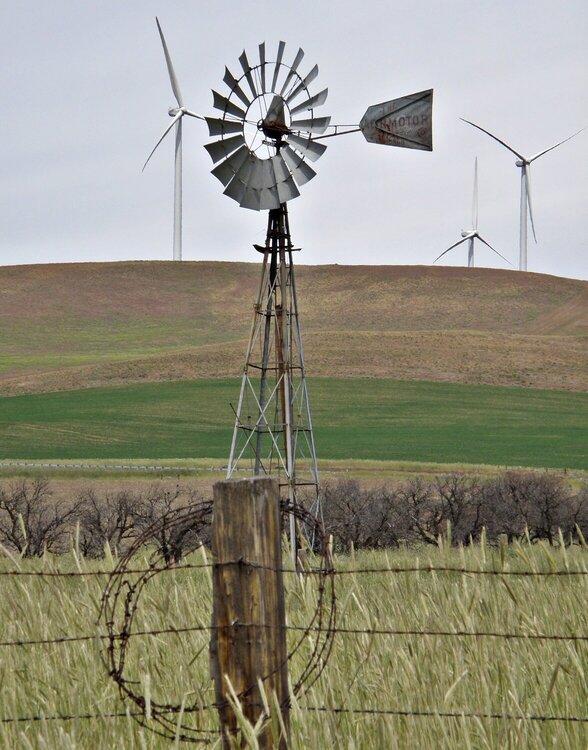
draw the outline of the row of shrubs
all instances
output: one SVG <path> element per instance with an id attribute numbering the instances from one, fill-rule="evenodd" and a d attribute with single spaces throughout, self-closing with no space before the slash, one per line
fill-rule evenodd
<path id="1" fill-rule="evenodd" d="M 382 548 L 418 543 L 436 544 L 450 532 L 452 543 L 469 544 L 479 540 L 483 532 L 491 543 L 506 535 L 509 541 L 527 536 L 531 541 L 545 540 L 551 544 L 557 543 L 561 534 L 567 543 L 583 540 L 588 534 L 588 487 L 573 492 L 563 477 L 548 473 L 520 473 L 508 472 L 497 478 L 483 480 L 457 475 L 431 480 L 415 479 L 372 487 L 350 480 L 325 483 L 322 489 L 322 510 L 326 532 L 332 536 L 336 549 Z M 94 489 L 84 490 L 71 502 L 55 496 L 46 479 L 0 484 L 0 543 L 7 549 L 24 557 L 42 556 L 45 552 L 62 553 L 74 547 L 85 557 L 102 557 L 108 547 L 115 554 L 124 552 L 137 537 L 154 528 L 144 539 L 157 546 L 166 560 L 179 560 L 189 547 L 210 542 L 210 529 L 205 526 L 198 529 L 198 539 L 183 525 L 154 525 L 157 521 L 172 517 L 179 508 L 193 507 L 205 499 L 190 487 L 176 487 L 173 491 L 157 484 L 142 492 L 122 490 L 98 495 Z"/>
<path id="2" fill-rule="evenodd" d="M 560 531 L 566 543 L 584 541 L 588 534 L 588 486 L 573 492 L 563 477 L 549 473 L 507 472 L 496 478 L 483 480 L 459 475 L 452 475 L 431 481 L 417 478 L 404 483 L 363 489 L 358 482 L 352 480 L 329 484 L 324 488 L 323 507 L 325 528 L 340 549 L 361 548 L 383 548 L 415 543 L 437 544 L 440 537 L 450 536 L 453 544 L 468 544 L 478 541 L 483 532 L 489 542 L 496 543 L 502 536 L 510 541 L 526 537 L 531 541 L 546 540 L 549 544 L 559 543 Z"/>

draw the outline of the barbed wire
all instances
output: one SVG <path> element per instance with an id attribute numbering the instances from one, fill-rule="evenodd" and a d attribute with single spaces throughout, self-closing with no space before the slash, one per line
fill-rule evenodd
<path id="1" fill-rule="evenodd" d="M 189 529 L 193 539 L 200 539 L 201 530 L 210 522 L 212 503 L 204 502 L 174 512 L 156 521 L 138 537 L 121 558 L 110 576 L 102 596 L 100 617 L 105 624 L 108 634 L 103 660 L 109 675 L 117 685 L 123 698 L 133 701 L 142 711 L 147 703 L 145 696 L 135 687 L 137 681 L 130 681 L 126 673 L 133 620 L 138 610 L 140 597 L 147 584 L 155 575 L 168 569 L 177 570 L 178 566 L 159 548 L 152 552 L 150 565 L 139 574 L 131 574 L 131 559 L 152 539 Z M 304 686 L 306 690 L 318 679 L 327 662 L 331 650 L 335 623 L 336 603 L 331 553 L 321 522 L 300 504 L 282 500 L 279 508 L 284 517 L 293 515 L 298 523 L 312 530 L 323 565 L 317 569 L 316 598 L 314 610 L 306 627 L 300 629 L 301 635 L 289 650 L 284 661 L 267 674 L 258 676 L 262 682 L 268 679 L 299 651 L 303 643 L 310 643 L 310 651 L 297 679 L 293 680 L 292 695 L 298 695 Z M 171 739 L 177 736 L 178 728 L 166 715 L 170 710 L 179 710 L 181 706 L 149 700 L 150 714 L 157 727 L 150 723 L 149 728 Z M 282 568 L 265 566 L 241 558 L 225 562 L 221 566 L 246 566 L 275 573 L 282 572 Z M 181 724 L 182 740 L 201 743 L 198 727 Z M 248 697 L 257 687 L 257 681 L 239 692 L 236 697 L 240 700 Z M 209 566 L 218 569 L 221 565 L 214 563 Z M 307 638 L 311 630 L 315 636 L 311 639 Z M 140 713 L 137 721 L 144 723 Z M 260 627 L 248 623 L 246 627 Z M 197 710 L 195 703 L 191 708 Z"/>
<path id="2" fill-rule="evenodd" d="M 398 629 L 380 628 L 354 628 L 333 626 L 333 633 L 347 635 L 367 635 L 412 636 L 455 637 L 459 638 L 470 637 L 492 638 L 510 640 L 568 641 L 573 642 L 588 642 L 588 635 L 580 634 L 557 634 L 519 633 L 492 631 Z M 245 628 L 260 629 L 281 629 L 292 632 L 321 632 L 315 627 L 287 625 L 283 627 L 269 624 L 245 623 L 235 622 L 230 624 L 221 626 L 203 625 L 132 631 L 125 638 L 166 635 L 171 634 L 179 635 L 189 633 Z M 42 639 L 20 639 L 0 641 L 0 647 L 18 647 L 42 645 L 54 645 L 101 640 L 119 639 L 123 636 L 98 633 L 94 635 L 66 636 Z"/>
<path id="3" fill-rule="evenodd" d="M 545 577 L 588 576 L 588 570 L 554 570 L 544 571 L 481 569 L 474 568 L 430 565 L 432 566 L 355 568 L 345 569 L 334 569 L 327 571 L 335 576 L 366 574 L 398 574 L 421 573 L 429 574 L 440 573 L 489 576 L 534 577 Z M 154 574 L 186 570 L 207 569 L 238 564 L 275 572 L 299 575 L 323 575 L 326 568 L 308 567 L 298 570 L 290 567 L 276 568 L 265 566 L 241 558 L 237 560 L 220 563 L 184 563 L 158 567 L 154 566 L 126 569 L 127 573 L 140 575 L 150 573 Z M 5 571 L 0 570 L 0 577 L 74 578 L 78 577 L 111 576 L 117 569 L 93 571 L 26 571 L 13 569 Z"/>
<path id="4" fill-rule="evenodd" d="M 303 710 L 326 713 L 362 715 L 388 715 L 406 717 L 441 718 L 453 718 L 460 719 L 464 718 L 521 721 L 588 723 L 588 717 L 570 716 L 501 713 L 495 712 L 465 712 L 406 710 L 402 710 L 383 708 L 374 708 L 370 709 L 321 706 L 303 706 Z"/>
<path id="5" fill-rule="evenodd" d="M 439 711 L 404 709 L 378 708 L 351 708 L 309 705 L 300 705 L 300 709 L 308 712 L 374 716 L 385 715 L 401 717 L 433 718 L 442 719 L 481 719 L 515 721 L 555 722 L 570 723 L 588 723 L 588 717 L 564 715 L 518 714 L 494 712 L 450 711 Z M 115 712 L 72 714 L 34 715 L 18 717 L 0 717 L 0 724 L 49 721 L 65 721 L 126 718 L 130 716 L 134 718 L 145 718 L 145 711 L 121 711 Z M 181 713 L 188 713 L 218 709 L 218 705 L 213 703 L 209 705 L 202 705 L 197 710 L 187 706 Z M 219 735 L 221 729 L 210 729 L 202 728 L 198 730 L 204 734 Z M 170 709 L 160 713 L 179 714 L 181 709 Z"/>

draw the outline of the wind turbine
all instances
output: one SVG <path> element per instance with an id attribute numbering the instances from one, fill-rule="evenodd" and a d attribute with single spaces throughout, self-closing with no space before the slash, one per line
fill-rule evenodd
<path id="1" fill-rule="evenodd" d="M 485 133 L 502 145 L 518 157 L 515 165 L 521 169 L 520 227 L 520 241 L 519 270 L 523 271 L 527 271 L 527 207 L 535 241 L 537 241 L 532 211 L 531 200 L 530 177 L 530 166 L 535 160 L 573 138 L 587 128 L 583 128 L 565 139 L 529 158 L 527 158 L 513 148 L 498 137 L 476 124 L 461 117 L 460 119 Z"/>
<path id="2" fill-rule="evenodd" d="M 157 148 L 171 129 L 175 126 L 175 166 L 174 189 L 174 222 L 173 245 L 173 260 L 182 260 L 182 119 L 185 114 L 202 120 L 206 119 L 202 115 L 196 114 L 185 107 L 178 82 L 160 24 L 156 16 L 156 22 L 162 44 L 171 85 L 172 90 L 178 105 L 169 109 L 168 113 L 173 119 L 155 145 L 148 157 L 143 167 L 144 170 Z"/>
<path id="3" fill-rule="evenodd" d="M 494 248 L 479 234 L 478 229 L 478 162 L 476 156 L 475 163 L 472 208 L 472 230 L 461 231 L 462 239 L 452 245 L 440 254 L 433 262 L 435 263 L 448 252 L 459 245 L 467 241 L 468 243 L 468 268 L 474 267 L 474 242 L 476 238 L 491 249 L 495 253 L 505 260 L 510 264 L 511 263 Z"/>

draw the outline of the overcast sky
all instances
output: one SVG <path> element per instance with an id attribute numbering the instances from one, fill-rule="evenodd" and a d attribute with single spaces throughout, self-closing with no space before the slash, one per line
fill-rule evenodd
<path id="1" fill-rule="evenodd" d="M 299 0 L 199 2 L 195 0 L 0 0 L 3 36 L 1 56 L 0 264 L 166 259 L 172 258 L 173 136 L 162 144 L 143 174 L 142 164 L 169 120 L 166 109 L 174 103 L 154 16 L 159 16 L 187 106 L 200 113 L 213 115 L 211 87 L 224 93 L 224 65 L 238 73 L 238 57 L 245 47 L 252 59 L 263 40 L 273 60 L 278 41 L 284 39 L 289 63 L 299 45 L 305 49 L 304 74 L 317 62 L 320 72 L 312 91 L 329 86 L 329 99 L 315 114 L 331 115 L 333 123 L 356 124 L 369 105 L 433 87 L 434 91 L 434 151 L 430 153 L 368 144 L 360 133 L 327 140 L 328 149 L 316 165 L 317 175 L 289 205 L 293 241 L 302 248 L 299 263 L 428 264 L 470 227 L 474 157 L 479 157 L 479 232 L 517 267 L 518 263 L 519 175 L 514 156 L 488 137 L 460 121 L 461 116 L 480 124 L 529 156 L 588 125 L 588 3 L 584 0 L 441 0 L 424 2 Z M 529 241 L 529 271 L 588 279 L 588 130 L 533 164 L 532 189 L 538 244 Z M 259 260 L 251 244 L 265 239 L 266 215 L 241 208 L 222 193 L 222 185 L 209 173 L 213 165 L 202 145 L 210 141 L 205 122 L 184 118 L 184 258 L 188 260 Z M 482 245 L 476 252 L 476 266 L 508 267 Z M 467 249 L 465 243 L 443 258 L 448 264 L 465 265 Z"/>

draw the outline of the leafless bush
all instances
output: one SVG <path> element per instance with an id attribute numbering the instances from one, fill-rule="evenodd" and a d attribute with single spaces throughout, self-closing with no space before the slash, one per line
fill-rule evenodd
<path id="1" fill-rule="evenodd" d="M 132 537 L 137 519 L 137 514 L 140 504 L 140 499 L 137 495 L 125 490 L 114 493 L 108 493 L 102 498 L 98 497 L 93 489 L 87 489 L 80 494 L 78 507 L 77 520 L 79 525 L 78 538 L 78 543 L 81 553 L 90 557 L 99 557 L 104 556 L 106 544 L 116 553 L 120 553 Z"/>
<path id="2" fill-rule="evenodd" d="M 67 548 L 70 535 L 71 523 L 78 510 L 78 503 L 68 505 L 64 502 L 53 498 L 48 482 L 42 479 L 9 484 L 7 487 L 0 486 L 0 540 L 4 546 L 25 557 L 34 557 L 43 555 L 45 551 L 60 553 Z"/>
<path id="3" fill-rule="evenodd" d="M 178 487 L 172 491 L 159 486 L 152 486 L 138 502 L 136 512 L 136 533 L 147 533 L 147 542 L 157 545 L 166 563 L 179 562 L 184 555 L 201 545 L 210 544 L 210 531 L 208 527 L 196 532 L 191 522 L 167 524 L 160 522 L 170 521 L 174 518 L 180 508 L 190 507 L 199 502 L 201 498 L 193 491 L 186 492 Z"/>
<path id="4" fill-rule="evenodd" d="M 560 529 L 566 542 L 576 540 L 588 532 L 588 488 L 573 496 L 564 478 L 551 473 L 508 472 L 500 477 L 485 481 L 459 475 L 450 475 L 430 482 L 417 477 L 407 482 L 373 489 L 362 489 L 358 482 L 349 480 L 336 483 L 327 483 L 324 488 L 324 513 L 327 532 L 332 534 L 338 547 L 347 550 L 350 546 L 370 548 L 397 545 L 402 541 L 435 544 L 451 530 L 452 543 L 467 544 L 478 541 L 484 528 L 489 542 L 496 542 L 501 535 L 506 535 L 510 541 L 528 535 L 532 541 L 545 540 L 551 544 L 558 543 Z"/>
<path id="5" fill-rule="evenodd" d="M 399 499 L 396 495 L 383 488 L 361 490 L 357 481 L 351 480 L 324 484 L 322 493 L 324 522 L 327 533 L 332 534 L 338 548 L 348 550 L 352 545 L 357 548 L 375 548 L 396 546 L 406 537 L 407 527 Z"/>

